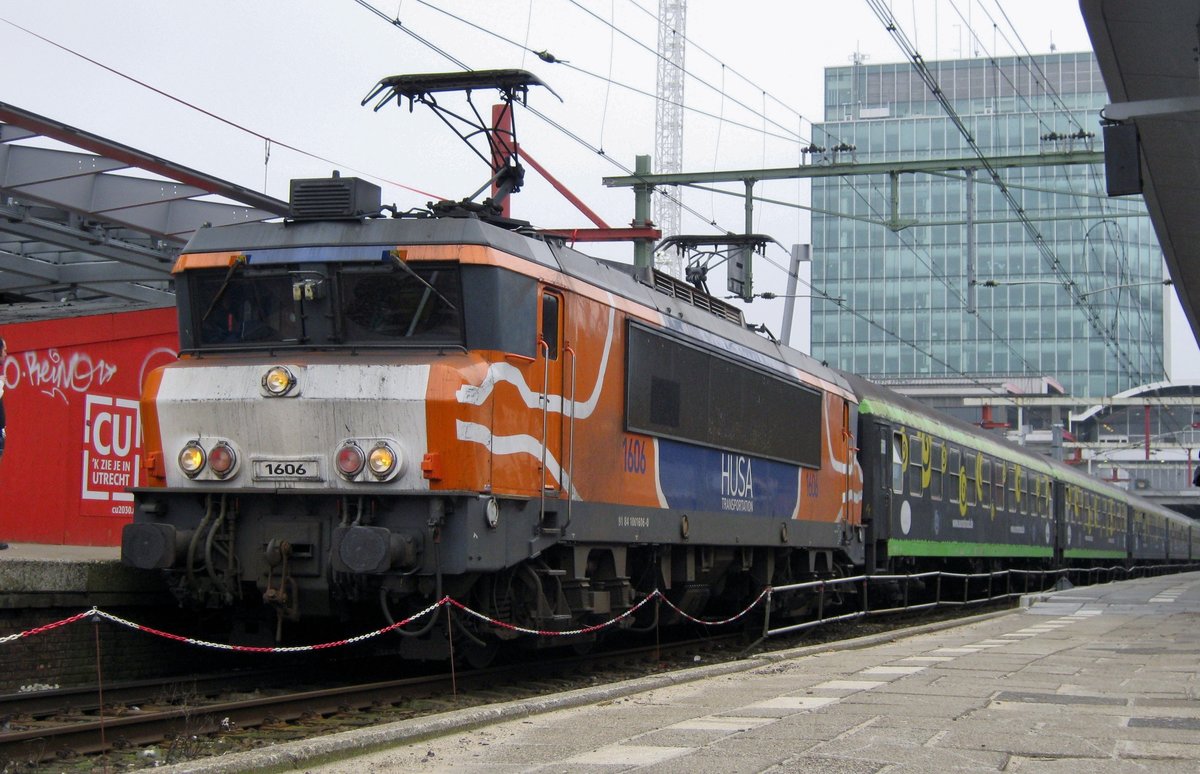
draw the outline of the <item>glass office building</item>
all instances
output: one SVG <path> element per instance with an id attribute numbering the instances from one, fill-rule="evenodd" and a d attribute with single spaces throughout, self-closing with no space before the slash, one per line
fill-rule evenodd
<path id="1" fill-rule="evenodd" d="M 899 175 L 894 193 L 889 175 L 817 178 L 813 180 L 812 285 L 843 302 L 813 300 L 811 335 L 813 355 L 835 366 L 871 377 L 924 379 L 967 375 L 1051 377 L 1075 395 L 1106 395 L 1165 378 L 1163 257 L 1140 197 L 1108 198 L 1102 164 L 997 168 L 1001 179 L 1037 233 L 1032 234 L 986 170 L 974 171 L 972 184 L 963 170 Z M 1103 149 L 1099 112 L 1108 99 L 1095 59 L 1090 53 L 1056 53 L 1032 57 L 929 62 L 929 69 L 986 158 Z M 825 122 L 814 126 L 813 163 L 870 162 L 975 158 L 974 151 L 910 64 L 854 64 L 825 70 Z M 969 260 L 968 197 L 973 189 L 973 260 Z M 1073 295 L 1063 287 L 1068 278 L 1078 286 Z"/>

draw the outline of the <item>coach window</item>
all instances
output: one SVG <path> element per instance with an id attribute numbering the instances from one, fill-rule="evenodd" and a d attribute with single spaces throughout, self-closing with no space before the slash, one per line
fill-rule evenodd
<path id="1" fill-rule="evenodd" d="M 976 471 L 976 455 L 972 453 L 968 452 L 965 456 L 963 472 L 966 478 L 966 500 L 969 506 L 973 506 L 977 504 L 977 482 L 975 477 Z"/>
<path id="2" fill-rule="evenodd" d="M 557 360 L 559 347 L 561 299 L 559 295 L 549 292 L 544 292 L 542 298 L 542 314 L 541 337 L 546 347 L 546 355 L 549 360 Z"/>
<path id="3" fill-rule="evenodd" d="M 914 435 L 909 437 L 909 492 L 915 495 L 923 495 L 922 479 L 923 467 L 926 463 L 929 446 L 928 436 L 920 436 Z"/>
<path id="4" fill-rule="evenodd" d="M 931 468 L 931 495 L 934 500 L 941 500 L 943 497 L 943 489 L 944 475 L 947 463 L 947 451 L 944 442 L 937 442 L 933 447 L 932 451 Z"/>
<path id="5" fill-rule="evenodd" d="M 991 463 L 981 454 L 978 470 L 980 477 L 979 484 L 980 504 L 984 506 L 989 506 L 991 499 Z"/>
<path id="6" fill-rule="evenodd" d="M 908 453 L 907 437 L 901 432 L 893 432 L 892 455 L 893 466 L 892 475 L 892 482 L 893 490 L 897 493 L 904 493 L 904 476 Z"/>
<path id="7" fill-rule="evenodd" d="M 1006 467 L 1004 462 L 998 461 L 994 461 L 994 502 L 996 510 L 1005 510 L 1005 479 Z"/>
<path id="8" fill-rule="evenodd" d="M 1016 466 L 1009 466 L 1008 474 L 1009 484 L 1009 488 L 1008 507 L 1010 512 L 1017 513 L 1020 495 L 1019 480 Z"/>
<path id="9" fill-rule="evenodd" d="M 949 498 L 950 502 L 956 503 L 960 501 L 961 450 L 957 449 L 951 449 L 949 463 Z"/>

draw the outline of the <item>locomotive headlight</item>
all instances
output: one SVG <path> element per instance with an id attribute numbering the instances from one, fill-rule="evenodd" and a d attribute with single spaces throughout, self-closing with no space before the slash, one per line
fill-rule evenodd
<path id="1" fill-rule="evenodd" d="M 231 474 L 236 466 L 237 458 L 235 451 L 228 443 L 222 441 L 213 447 L 208 456 L 208 465 L 213 474 L 220 478 L 225 478 Z"/>
<path id="2" fill-rule="evenodd" d="M 352 478 L 358 475 L 366 465 L 366 455 L 358 445 L 353 443 L 347 443 L 340 448 L 336 454 L 335 463 L 338 470 L 345 477 Z"/>
<path id="3" fill-rule="evenodd" d="M 289 369 L 283 366 L 273 366 L 265 373 L 262 379 L 262 386 L 270 395 L 278 397 L 286 395 L 294 388 L 296 381 L 294 376 Z"/>
<path id="4" fill-rule="evenodd" d="M 206 455 L 201 445 L 196 441 L 189 441 L 180 452 L 178 458 L 178 463 L 183 472 L 189 477 L 194 477 L 204 468 L 206 460 Z"/>
<path id="5" fill-rule="evenodd" d="M 386 477 L 394 471 L 398 462 L 398 455 L 387 444 L 381 443 L 372 449 L 368 457 L 368 467 L 373 475 L 381 479 Z"/>

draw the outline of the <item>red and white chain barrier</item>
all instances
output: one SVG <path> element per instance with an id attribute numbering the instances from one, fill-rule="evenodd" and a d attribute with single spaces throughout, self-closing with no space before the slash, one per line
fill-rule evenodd
<path id="1" fill-rule="evenodd" d="M 627 610 L 605 622 L 571 630 L 536 630 L 501 621 L 474 610 L 454 599 L 447 596 L 411 616 L 382 628 L 346 639 L 310 645 L 270 647 L 223 644 L 169 633 L 125 619 L 94 607 L 65 619 L 0 638 L 0 645 L 44 633 L 86 618 L 94 621 L 101 619 L 145 633 L 194 646 L 239 652 L 258 653 L 292 653 L 324 650 L 358 643 L 388 633 L 433 613 L 444 606 L 457 609 L 489 625 L 526 635 L 548 637 L 561 637 L 593 633 L 613 626 L 632 615 L 655 599 L 660 600 L 684 619 L 697 624 L 713 626 L 725 625 L 739 620 L 770 595 L 772 589 L 768 586 L 745 609 L 733 616 L 720 620 L 703 620 L 686 613 L 669 600 L 660 590 L 656 589 Z"/>

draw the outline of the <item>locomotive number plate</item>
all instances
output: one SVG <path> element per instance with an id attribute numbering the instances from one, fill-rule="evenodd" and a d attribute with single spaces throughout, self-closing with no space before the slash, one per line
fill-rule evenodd
<path id="1" fill-rule="evenodd" d="M 322 480 L 319 463 L 316 458 L 306 458 L 302 459 L 278 460 L 254 460 L 254 479 L 261 481 L 318 481 Z"/>

